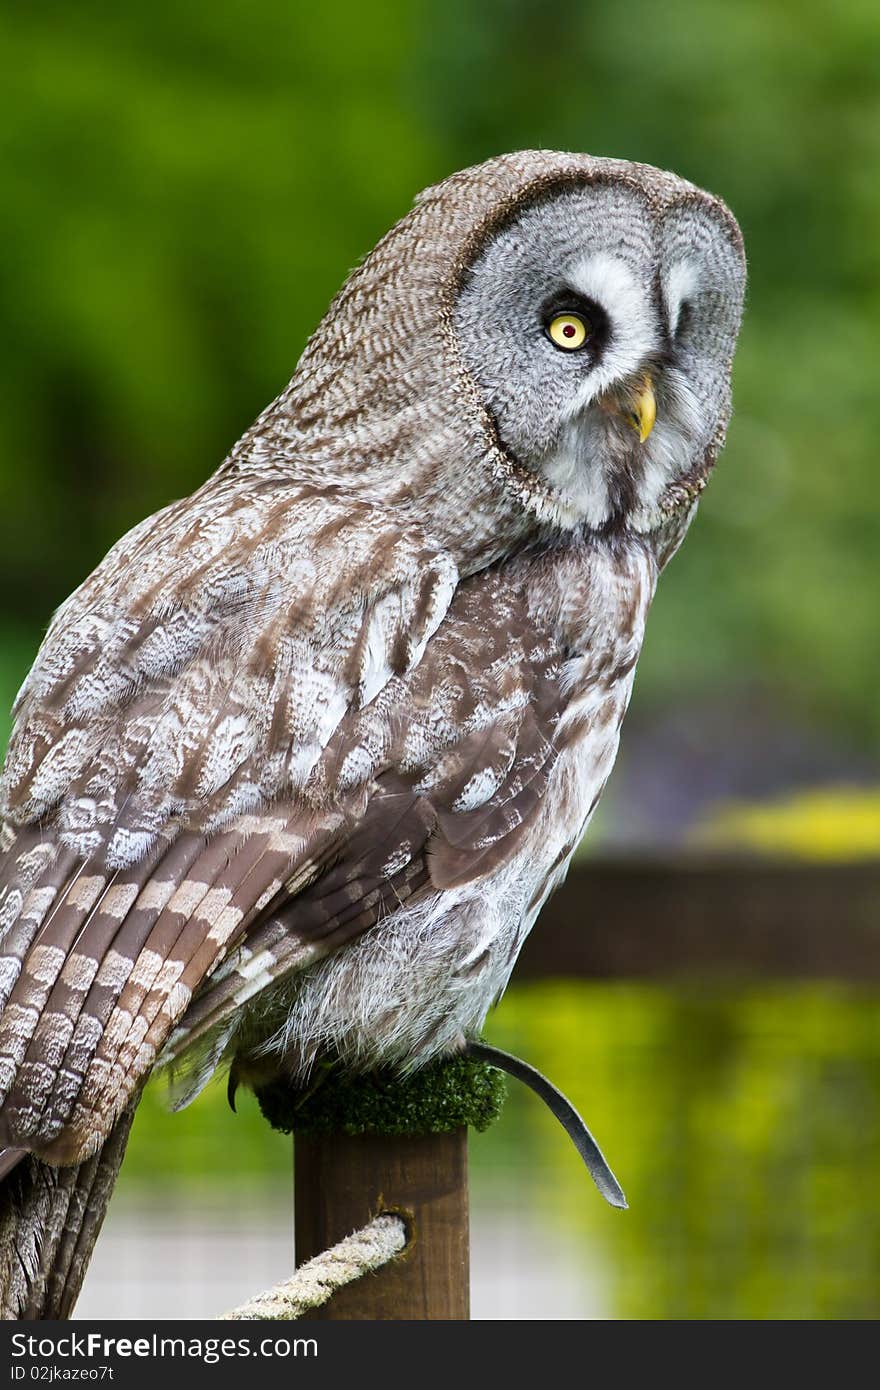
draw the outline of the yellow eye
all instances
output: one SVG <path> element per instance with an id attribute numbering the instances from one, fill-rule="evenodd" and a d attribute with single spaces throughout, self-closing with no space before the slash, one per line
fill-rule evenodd
<path id="1" fill-rule="evenodd" d="M 549 336 L 555 345 L 563 349 L 571 351 L 578 349 L 584 344 L 591 332 L 591 326 L 588 321 L 573 313 L 565 313 L 556 316 L 549 322 L 548 329 Z"/>

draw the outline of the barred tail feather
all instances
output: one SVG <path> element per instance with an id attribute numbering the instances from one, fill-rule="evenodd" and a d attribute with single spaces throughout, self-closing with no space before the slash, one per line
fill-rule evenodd
<path id="1" fill-rule="evenodd" d="M 24 1155 L 0 1182 L 0 1317 L 4 1320 L 65 1320 L 70 1317 L 80 1291 L 125 1152 L 134 1112 L 134 1103 L 124 1113 L 101 1149 L 84 1163 L 57 1169 L 30 1155 Z"/>

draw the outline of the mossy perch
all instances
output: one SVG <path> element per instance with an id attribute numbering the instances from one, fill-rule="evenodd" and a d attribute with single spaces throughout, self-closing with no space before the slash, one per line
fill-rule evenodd
<path id="1" fill-rule="evenodd" d="M 256 1091 L 261 1111 L 272 1127 L 295 1136 L 295 1242 L 298 1267 L 387 1211 L 404 1215 L 408 1239 L 403 1254 L 370 1277 L 339 1290 L 329 1302 L 305 1316 L 322 1320 L 468 1319 L 469 1315 L 469 1236 L 467 1177 L 467 1128 L 483 1131 L 499 1116 L 506 1093 L 504 1073 L 488 1061 L 458 1055 L 402 1077 L 386 1070 L 354 1076 L 330 1061 L 318 1070 L 311 1086 L 299 1092 L 279 1081 Z"/>
<path id="2" fill-rule="evenodd" d="M 483 1132 L 499 1117 L 507 1093 L 504 1073 L 487 1063 L 456 1056 L 433 1064 L 403 1078 L 387 1071 L 352 1075 L 330 1066 L 319 1084 L 298 1092 L 278 1081 L 257 1091 L 261 1113 L 272 1127 L 289 1135 L 323 1135 L 327 1134 L 405 1136 L 447 1133 L 465 1126 Z"/>

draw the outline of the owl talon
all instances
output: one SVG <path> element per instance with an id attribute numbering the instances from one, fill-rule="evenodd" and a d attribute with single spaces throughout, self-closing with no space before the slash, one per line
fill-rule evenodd
<path id="1" fill-rule="evenodd" d="M 598 1190 L 610 1205 L 622 1209 L 629 1207 L 624 1193 L 592 1134 L 572 1104 L 541 1072 L 522 1060 L 482 1042 L 469 1042 L 464 1053 L 475 1060 L 486 1062 L 504 1071 L 530 1087 L 545 1103 L 572 1140 Z"/>

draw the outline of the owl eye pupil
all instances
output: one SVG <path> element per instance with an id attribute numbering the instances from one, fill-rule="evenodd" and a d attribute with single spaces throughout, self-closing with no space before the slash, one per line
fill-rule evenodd
<path id="1" fill-rule="evenodd" d="M 574 351 L 582 347 L 589 337 L 592 329 L 590 322 L 583 314 L 572 311 L 562 311 L 545 320 L 545 332 L 552 342 L 558 347 L 568 351 Z"/>

